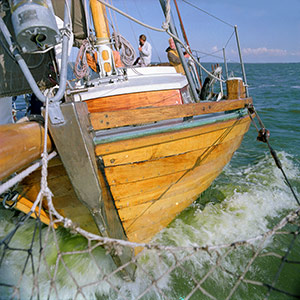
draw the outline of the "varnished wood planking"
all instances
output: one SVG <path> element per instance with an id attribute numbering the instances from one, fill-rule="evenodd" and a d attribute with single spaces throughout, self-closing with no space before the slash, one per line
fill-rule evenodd
<path id="1" fill-rule="evenodd" d="M 208 147 L 213 144 L 222 142 L 218 140 L 225 132 L 225 139 L 221 141 L 223 142 L 229 139 L 233 136 L 242 132 L 248 127 L 248 123 L 242 122 L 244 123 L 238 123 L 231 129 L 230 134 L 226 135 L 227 128 L 222 129 L 211 132 L 202 133 L 198 135 L 194 135 L 180 139 L 168 142 L 164 142 L 152 146 L 148 146 L 112 154 L 107 155 L 103 155 L 102 158 L 106 167 L 145 161 L 158 159 L 162 157 L 176 155 L 193 151 L 201 149 Z"/>
<path id="2" fill-rule="evenodd" d="M 47 179 L 53 179 L 57 177 L 64 176 L 66 175 L 66 172 L 64 167 L 61 162 L 61 164 L 55 165 L 49 165 L 48 168 L 48 172 Z M 38 168 L 36 171 L 32 172 L 30 176 L 25 178 L 23 181 L 23 183 L 29 186 L 37 183 L 40 184 L 41 172 L 41 168 Z"/>
<path id="3" fill-rule="evenodd" d="M 192 170 L 188 170 L 181 172 L 181 176 L 179 177 L 168 185 L 156 187 L 154 192 L 150 191 L 146 193 L 143 193 L 138 196 L 132 196 L 115 202 L 116 206 L 119 211 L 121 216 L 125 218 L 129 218 L 130 214 L 135 213 L 134 211 L 136 207 L 138 211 L 139 210 L 138 206 L 144 204 L 149 203 L 153 203 L 158 200 L 166 193 L 170 191 L 174 191 L 174 193 L 182 193 L 181 189 L 190 189 L 194 188 L 194 185 L 202 185 L 202 182 L 212 177 L 212 174 L 221 170 L 223 165 L 221 164 L 213 166 L 212 167 L 210 163 L 203 165 L 202 169 L 205 174 L 201 174 L 201 171 L 197 170 L 197 178 L 193 177 L 194 171 Z M 191 182 L 185 182 L 191 179 Z M 173 177 L 170 174 L 169 177 Z M 127 214 L 127 209 L 128 211 L 129 214 Z"/>
<path id="4" fill-rule="evenodd" d="M 126 207 L 126 206 L 138 204 L 149 200 L 144 199 L 154 199 L 161 194 L 161 190 L 169 186 L 174 182 L 176 182 L 186 171 L 180 171 L 182 172 L 177 172 L 163 176 L 152 178 L 146 180 L 134 182 L 126 184 L 123 184 L 115 186 L 111 186 L 111 191 L 114 197 L 116 205 Z"/>
<path id="5" fill-rule="evenodd" d="M 199 185 L 194 185 L 194 188 L 188 188 L 182 189 L 180 193 L 172 191 L 168 194 L 166 193 L 163 198 L 149 206 L 145 212 L 139 217 L 134 220 L 129 220 L 123 221 L 123 225 L 130 240 L 137 242 L 144 242 L 150 240 L 154 234 L 160 231 L 164 227 L 168 225 L 175 217 L 179 213 L 193 202 L 198 196 L 202 192 L 207 189 L 210 184 L 218 175 L 222 171 L 223 165 L 215 172 L 211 173 L 211 176 L 205 180 L 201 181 Z M 201 176 L 196 172 L 206 167 L 204 166 L 200 166 L 194 170 L 194 176 Z M 231 156 L 229 155 L 227 160 L 229 161 Z M 188 178 L 189 182 L 192 179 Z"/>
<path id="6" fill-rule="evenodd" d="M 53 194 L 53 203 L 58 212 L 65 217 L 69 218 L 76 224 L 80 226 L 84 229 L 97 234 L 99 233 L 91 215 L 88 210 L 77 198 L 71 183 L 59 158 L 56 158 L 52 161 L 50 161 L 48 171 L 48 185 Z M 34 202 L 40 190 L 41 173 L 39 169 L 28 176 L 19 184 L 18 189 L 20 194 L 32 202 Z M 46 209 L 48 209 L 46 201 L 44 199 L 43 204 Z"/>
<path id="7" fill-rule="evenodd" d="M 195 128 L 185 129 L 171 133 L 170 132 L 158 134 L 153 136 L 148 136 L 135 139 L 121 141 L 104 144 L 100 144 L 95 147 L 95 152 L 97 156 L 107 155 L 113 153 L 117 153 L 126 151 L 147 146 L 160 144 L 165 142 L 169 142 L 177 140 L 182 139 L 196 135 L 200 135 L 204 133 L 225 129 L 233 125 L 237 120 L 229 120 L 223 122 L 205 125 Z M 240 124 L 245 122 L 250 125 L 250 118 L 247 116 L 240 119 L 239 122 Z"/>
<path id="8" fill-rule="evenodd" d="M 23 212 L 26 214 L 27 214 L 31 211 L 32 205 L 33 203 L 29 200 L 24 197 L 20 196 L 19 196 L 16 204 L 14 207 L 14 208 Z M 51 221 L 50 220 L 50 216 L 42 209 L 40 210 L 38 205 L 35 209 L 35 213 L 34 211 L 31 215 L 31 217 L 35 218 L 39 217 L 40 221 L 47 225 L 49 225 Z M 57 223 L 54 223 L 53 226 L 56 230 L 58 226 Z"/>
<path id="9" fill-rule="evenodd" d="M 148 227 L 146 231 L 144 228 L 142 228 L 134 232 L 126 234 L 129 240 L 129 241 L 139 243 L 147 243 L 151 241 L 152 237 L 156 235 L 159 232 L 170 224 L 174 218 L 174 216 L 165 215 L 163 216 L 160 215 L 160 222 L 158 223 L 156 222 L 159 217 L 158 215 L 154 216 L 153 223 L 150 219 L 145 223 Z"/>
<path id="10" fill-rule="evenodd" d="M 131 212 L 127 209 L 120 209 L 119 212 L 121 219 L 123 219 L 123 225 L 130 240 L 140 242 L 148 240 L 153 236 L 153 232 L 158 232 L 172 220 L 181 210 L 190 205 L 202 191 L 206 189 L 222 170 L 224 166 L 230 159 L 235 150 L 238 148 L 242 140 L 244 131 L 241 135 L 235 138 L 234 142 L 228 142 L 219 146 L 225 147 L 224 151 L 225 155 L 217 155 L 212 162 L 210 156 L 205 163 L 199 165 L 189 172 L 175 185 L 170 188 L 162 197 L 159 201 L 148 204 L 142 205 L 138 213 Z M 164 210 L 170 217 L 165 225 L 161 214 Z M 155 224 L 155 221 L 158 215 L 160 216 Z M 136 218 L 136 217 L 140 212 L 141 216 Z M 131 216 L 137 220 L 132 221 Z M 124 219 L 127 212 L 127 220 Z M 133 206 L 131 210 L 136 209 Z"/>
<path id="11" fill-rule="evenodd" d="M 161 176 L 189 169 L 193 167 L 197 160 L 202 159 L 207 155 L 206 148 L 201 149 L 193 151 L 181 154 L 182 155 L 176 155 L 164 157 L 160 159 L 129 164 L 105 168 L 105 171 L 108 182 L 111 185 L 116 185 L 122 183 L 132 182 Z M 209 155 L 212 157 L 223 154 L 223 149 L 225 144 L 232 143 L 236 137 L 234 134 L 229 141 L 229 139 L 225 142 L 217 146 L 216 149 L 211 149 L 208 151 L 214 150 Z"/>
<path id="12" fill-rule="evenodd" d="M 231 110 L 243 108 L 248 104 L 253 102 L 251 98 L 247 98 L 242 100 L 224 100 L 216 102 L 206 102 L 186 104 L 178 106 L 177 105 L 157 107 L 124 110 L 120 111 L 112 111 L 92 113 L 90 115 L 91 124 L 95 130 L 100 130 L 102 129 L 120 127 L 130 125 L 150 123 L 165 120 L 185 117 Z"/>
<path id="13" fill-rule="evenodd" d="M 228 149 L 232 147 L 232 145 L 227 145 L 228 152 L 221 157 L 217 156 L 212 160 L 208 159 L 208 161 L 198 166 L 193 169 L 187 170 L 185 174 L 176 182 L 167 189 L 163 190 L 161 195 L 159 198 L 149 202 L 134 206 L 126 207 L 118 210 L 122 221 L 134 219 L 143 214 L 145 216 L 152 213 L 157 210 L 164 210 L 168 211 L 169 206 L 173 206 L 177 203 L 185 201 L 182 195 L 187 194 L 198 195 L 201 191 L 202 185 L 206 183 L 210 184 L 221 171 L 224 166 L 230 159 L 233 152 Z M 151 209 L 147 208 L 151 207 Z"/>
<path id="14" fill-rule="evenodd" d="M 141 107 L 162 106 L 182 104 L 181 94 L 179 90 L 163 90 L 161 91 L 154 91 L 126 94 L 117 95 L 106 97 L 92 99 L 86 101 L 88 108 L 89 113 L 112 111 L 133 109 Z M 103 124 L 106 124 L 106 118 L 104 114 Z"/>
<path id="15" fill-rule="evenodd" d="M 1 125 L 0 128 L 0 181 L 6 177 L 30 164 L 32 162 L 40 157 L 43 150 L 44 132 L 43 127 L 39 124 L 35 122 L 24 122 L 24 123 Z M 50 151 L 52 147 L 51 141 L 49 137 L 47 143 L 47 150 Z"/>
<path id="16" fill-rule="evenodd" d="M 190 189 L 194 184 L 198 185 L 207 178 L 211 177 L 211 173 L 217 171 L 222 170 L 224 163 L 218 159 L 212 160 L 211 159 L 207 162 L 203 162 L 203 166 L 202 171 L 198 171 L 197 177 L 193 177 L 193 170 L 187 170 L 177 173 L 173 174 L 169 174 L 168 176 L 159 177 L 152 181 L 149 181 L 144 188 L 144 189 L 140 194 L 128 196 L 116 201 L 115 202 L 117 209 L 125 209 L 126 212 L 126 208 L 131 209 L 143 203 L 156 201 L 158 199 L 166 192 L 171 189 L 175 191 L 175 193 L 179 193 L 181 188 L 186 189 Z M 159 184 L 160 179 L 164 180 L 164 177 L 168 177 L 171 179 L 161 184 Z M 141 181 L 138 183 L 142 186 L 145 181 Z M 150 185 L 155 182 L 159 185 Z M 172 187 L 174 184 L 174 188 Z"/>
<path id="17" fill-rule="evenodd" d="M 185 170 L 191 168 L 195 162 L 195 160 L 205 151 L 203 150 L 193 151 L 193 152 L 180 155 L 176 156 L 166 157 L 161 159 L 136 163 L 105 168 L 106 176 L 108 181 L 110 185 L 115 185 L 129 182 L 133 182 L 161 176 L 171 174 L 176 170 L 177 172 Z"/>
<path id="18" fill-rule="evenodd" d="M 163 210 L 159 213 L 155 212 L 151 214 L 150 213 L 143 217 L 137 218 L 134 223 L 130 222 L 133 220 L 128 220 L 128 230 L 125 231 L 130 241 L 135 242 L 144 242 L 148 241 L 157 233 L 162 229 L 168 225 L 176 216 L 186 208 L 192 204 L 197 198 L 191 190 L 184 195 L 185 201 L 176 202 L 173 205 L 168 207 L 163 214 Z M 208 184 L 199 189 L 199 194 L 209 187 L 209 184 Z M 124 222 L 124 227 L 127 228 L 127 222 Z"/>

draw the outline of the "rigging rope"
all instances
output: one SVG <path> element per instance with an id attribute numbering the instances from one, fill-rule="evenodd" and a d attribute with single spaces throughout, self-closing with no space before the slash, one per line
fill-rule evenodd
<path id="1" fill-rule="evenodd" d="M 85 76 L 89 74 L 89 66 L 87 60 L 86 53 L 89 52 L 94 52 L 94 51 L 88 39 L 87 39 L 83 41 L 78 53 L 76 59 L 73 71 L 77 79 L 81 79 Z"/>
<path id="2" fill-rule="evenodd" d="M 165 22 L 164 22 L 162 28 L 167 27 L 166 29 L 162 29 L 151 26 L 144 23 L 129 15 L 125 13 L 119 9 L 111 5 L 103 0 L 96 0 L 108 7 L 116 11 L 122 15 L 143 26 L 152 30 L 160 32 L 165 32 L 169 35 L 175 39 L 183 46 L 186 51 L 197 65 L 210 76 L 218 81 L 225 83 L 225 81 L 215 76 L 210 72 L 201 64 L 196 59 L 191 52 L 179 38 L 171 33 L 166 25 L 169 24 L 170 20 L 170 10 L 167 11 Z M 168 4 L 169 2 L 169 0 L 168 0 Z"/>
<path id="3" fill-rule="evenodd" d="M 155 42 L 154 44 L 154 42 L 148 29 L 149 28 L 146 28 L 147 34 L 148 35 L 151 42 L 151 44 L 153 48 L 155 51 L 160 63 L 162 62 L 160 58 L 160 56 L 157 49 L 156 44 Z M 135 5 L 140 18 L 141 18 L 142 22 L 143 20 L 143 18 L 139 8 L 139 5 L 137 5 L 136 0 L 134 0 Z"/>
<path id="4" fill-rule="evenodd" d="M 266 143 L 275 162 L 277 167 L 280 169 L 284 177 L 286 183 L 290 189 L 298 205 L 300 206 L 300 202 L 296 194 L 287 177 L 284 171 L 280 160 L 277 155 L 276 151 L 272 148 L 269 142 L 270 133 L 269 130 L 267 130 L 258 114 L 253 105 L 248 105 L 248 114 L 258 133 L 258 135 L 257 140 L 261 141 L 265 143 Z M 253 112 L 255 114 L 261 127 L 261 129 L 259 129 L 255 122 L 255 121 L 252 116 Z"/>
<path id="5" fill-rule="evenodd" d="M 0 195 L 2 194 L 6 191 L 14 186 L 40 167 L 42 166 L 42 160 L 39 160 L 39 161 L 35 163 L 17 175 L 5 182 L 0 185 Z M 48 157 L 48 160 L 50 160 L 56 156 L 58 152 L 54 151 L 50 153 Z"/>
<path id="6" fill-rule="evenodd" d="M 234 28 L 234 25 L 231 24 L 219 18 L 204 10 L 185 0 L 182 0 L 182 1 L 191 6 L 197 9 L 198 10 L 199 10 L 210 16 L 223 23 L 229 26 Z"/>
<path id="7" fill-rule="evenodd" d="M 136 54 L 135 50 L 128 40 L 126 40 L 121 34 L 117 32 L 113 32 L 113 34 L 112 34 L 115 40 L 115 44 L 118 51 L 120 51 L 120 56 L 122 61 L 125 66 L 132 66 L 136 59 Z"/>

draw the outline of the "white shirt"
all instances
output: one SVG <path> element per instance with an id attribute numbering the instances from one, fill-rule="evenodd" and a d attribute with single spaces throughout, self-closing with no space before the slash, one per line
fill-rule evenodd
<path id="1" fill-rule="evenodd" d="M 152 47 L 149 42 L 145 41 L 144 46 L 143 44 L 142 49 L 139 53 L 140 55 L 140 60 L 139 64 L 142 66 L 146 66 L 150 64 L 151 62 L 152 51 Z"/>

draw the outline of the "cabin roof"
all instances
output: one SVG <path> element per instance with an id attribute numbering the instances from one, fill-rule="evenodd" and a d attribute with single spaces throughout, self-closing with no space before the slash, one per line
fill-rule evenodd
<path id="1" fill-rule="evenodd" d="M 80 93 L 80 95 L 74 95 L 75 101 L 82 101 L 95 98 L 134 93 L 140 92 L 153 91 L 163 90 L 180 89 L 187 85 L 187 81 L 186 77 L 181 74 L 177 73 L 173 67 L 143 67 L 139 68 L 132 68 L 127 70 L 128 80 L 120 81 L 116 81 L 109 83 L 103 83 L 96 87 L 91 87 L 85 92 Z"/>

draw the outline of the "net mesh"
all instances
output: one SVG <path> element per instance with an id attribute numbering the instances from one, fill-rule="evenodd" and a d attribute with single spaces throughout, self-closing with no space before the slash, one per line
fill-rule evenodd
<path id="1" fill-rule="evenodd" d="M 24 214 L 2 209 L 1 215 L 6 217 L 6 222 L 1 235 L 6 232 L 0 243 L 1 249 L 0 272 L 1 299 L 244 299 L 252 295 L 253 299 L 281 299 L 300 298 L 299 290 L 295 290 L 295 284 L 287 284 L 292 278 L 284 280 L 291 268 L 299 267 L 300 260 L 299 253 L 293 250 L 295 245 L 299 243 L 300 207 L 290 212 L 271 229 L 253 238 L 222 245 L 204 245 L 174 246 L 161 243 L 138 244 L 120 240 L 106 238 L 89 233 L 76 226 L 71 220 L 64 218 L 57 213 L 52 204 L 51 197 L 47 196 L 51 223 L 49 227 L 42 224 L 36 212 L 35 219 L 30 218 L 30 214 Z M 133 255 L 127 263 L 118 267 L 112 262 L 111 255 L 120 255 L 126 247 L 144 249 L 138 255 Z M 130 278 L 125 274 L 128 267 L 135 269 L 134 278 Z M 265 270 L 257 267 L 257 263 L 266 266 Z M 61 225 L 58 230 L 53 228 L 56 223 Z M 286 246 L 282 250 L 282 242 L 283 238 Z"/>

